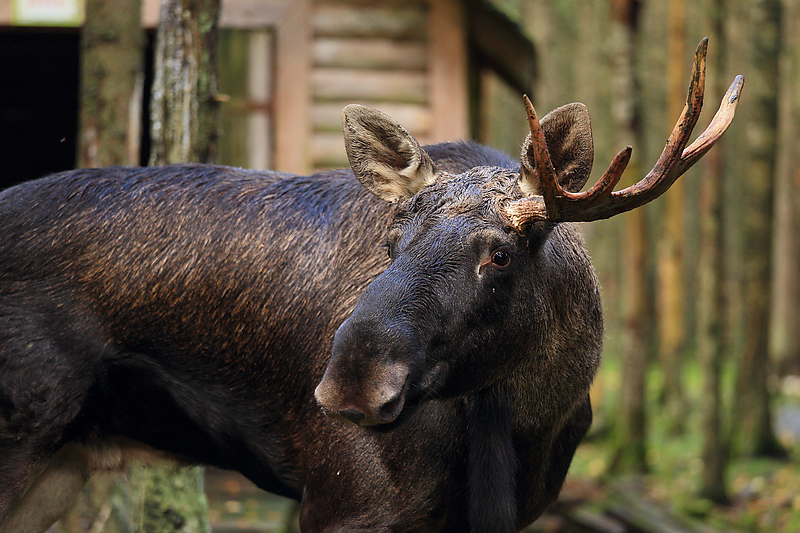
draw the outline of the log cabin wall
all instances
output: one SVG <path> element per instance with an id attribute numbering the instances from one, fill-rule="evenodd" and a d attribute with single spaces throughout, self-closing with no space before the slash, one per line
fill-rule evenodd
<path id="1" fill-rule="evenodd" d="M 316 169 L 346 167 L 347 161 L 341 134 L 341 110 L 347 104 L 356 102 L 380 109 L 400 121 L 423 143 L 466 138 L 468 133 L 467 92 L 467 49 L 463 9 L 460 0 L 301 0 L 293 3 L 292 11 L 276 27 L 276 70 L 274 107 L 275 121 L 274 166 L 281 170 L 304 173 Z"/>
<path id="2" fill-rule="evenodd" d="M 511 70 L 533 52 L 513 41 L 517 31 L 504 25 L 487 26 L 487 22 L 503 17 L 485 9 L 491 6 L 490 0 L 223 0 L 219 27 L 236 35 L 221 46 L 220 78 L 227 76 L 227 101 L 222 104 L 227 142 L 230 149 L 222 163 L 303 173 L 322 168 L 347 166 L 341 134 L 340 113 L 345 104 L 356 102 L 381 109 L 402 122 L 423 143 L 461 139 L 470 136 L 469 106 L 478 100 L 469 90 L 468 70 L 483 69 L 485 58 L 492 69 L 512 60 Z M 151 31 L 159 21 L 159 0 L 142 0 L 142 25 Z M 0 0 L 0 27 L 10 27 L 11 35 L 29 30 L 13 28 L 21 22 L 12 18 L 12 0 Z M 24 23 L 47 30 L 51 22 Z M 509 50 L 490 50 L 502 44 Z M 69 24 L 78 27 L 79 20 Z"/>

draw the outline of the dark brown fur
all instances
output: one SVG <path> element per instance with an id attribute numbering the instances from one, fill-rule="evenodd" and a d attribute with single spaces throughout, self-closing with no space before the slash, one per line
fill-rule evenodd
<path id="1" fill-rule="evenodd" d="M 390 205 L 366 192 L 349 171 L 302 177 L 201 165 L 135 169 L 113 168 L 67 172 L 8 189 L 0 197 L 0 530 L 42 529 L 70 504 L 71 495 L 92 469 L 124 467 L 126 453 L 146 446 L 184 459 L 240 471 L 265 490 L 303 500 L 302 531 L 499 531 L 528 525 L 557 495 L 574 451 L 592 419 L 587 392 L 599 359 L 602 325 L 598 286 L 579 237 L 571 225 L 535 225 L 524 235 L 508 232 L 497 206 L 522 194 L 514 184 L 519 165 L 489 149 L 468 143 L 427 147 L 440 178 L 406 202 Z M 385 424 L 368 429 L 324 416 L 313 395 L 324 374 L 348 356 L 334 351 L 334 334 L 348 316 L 380 321 L 382 305 L 401 301 L 420 311 L 412 338 L 421 340 L 464 301 L 471 324 L 483 320 L 501 335 L 492 352 L 478 358 L 468 343 L 482 343 L 480 329 L 444 330 L 431 361 L 464 351 L 465 359 L 449 358 L 424 385 L 414 385 L 400 414 Z M 453 241 L 490 227 L 516 246 L 513 274 L 496 281 L 497 300 L 468 301 L 472 288 L 454 298 L 435 295 L 466 290 Z M 397 231 L 392 268 L 382 244 Z M 52 499 L 50 514 L 32 511 L 32 504 Z M 370 383 L 340 384 L 350 395 Z M 356 374 L 371 364 L 362 357 L 353 368 Z M 369 296 L 386 295 L 383 304 Z"/>

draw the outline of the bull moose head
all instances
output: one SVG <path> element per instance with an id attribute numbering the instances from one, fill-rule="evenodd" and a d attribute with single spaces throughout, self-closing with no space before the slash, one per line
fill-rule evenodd
<path id="1" fill-rule="evenodd" d="M 589 385 L 598 361 L 581 353 L 558 353 L 553 344 L 567 345 L 562 336 L 573 335 L 578 343 L 600 343 L 602 317 L 570 303 L 577 295 L 548 292 L 548 277 L 592 271 L 587 259 L 569 251 L 581 246 L 576 232 L 553 232 L 558 223 L 603 219 L 636 208 L 660 196 L 719 139 L 732 120 L 744 78 L 736 77 L 708 129 L 687 148 L 688 140 L 698 119 L 704 92 L 706 40 L 698 47 L 686 105 L 654 168 L 639 182 L 618 192 L 614 190 L 631 156 L 630 146 L 619 152 L 596 185 L 581 193 L 592 167 L 594 153 L 589 114 L 584 104 L 575 103 L 560 107 L 539 120 L 528 98 L 524 98 L 530 130 L 521 151 L 519 168 L 476 167 L 456 175 L 438 170 L 430 157 L 406 129 L 381 112 L 354 104 L 342 111 L 345 146 L 354 174 L 369 191 L 386 201 L 398 204 L 395 217 L 385 243 L 392 264 L 364 291 L 352 314 L 336 332 L 332 357 L 314 396 L 327 414 L 363 425 L 388 424 L 427 398 L 455 398 L 513 377 L 523 362 L 530 372 L 575 380 L 577 388 Z M 547 246 L 555 237 L 567 243 L 559 247 Z M 556 324 L 571 324 L 553 333 Z"/>

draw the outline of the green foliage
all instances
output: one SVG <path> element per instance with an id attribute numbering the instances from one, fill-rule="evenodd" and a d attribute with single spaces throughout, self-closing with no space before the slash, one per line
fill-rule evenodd
<path id="1" fill-rule="evenodd" d="M 138 464 L 131 468 L 131 482 L 137 493 L 132 495 L 134 506 L 140 509 L 135 530 L 151 533 L 203 533 L 210 532 L 211 528 L 207 510 L 208 506 L 203 490 L 203 469 L 199 467 L 166 467 L 153 468 Z"/>
<path id="2" fill-rule="evenodd" d="M 639 495 L 643 500 L 690 522 L 699 522 L 718 531 L 726 531 L 794 533 L 800 529 L 800 442 L 785 431 L 781 443 L 794 451 L 790 461 L 737 457 L 732 461 L 727 475 L 731 501 L 731 506 L 717 506 L 710 501 L 696 496 L 699 487 L 701 463 L 702 430 L 699 409 L 691 408 L 686 414 L 686 431 L 678 436 L 669 431 L 670 424 L 658 401 L 659 384 L 664 380 L 663 372 L 655 366 L 649 370 L 647 402 L 650 415 L 647 460 L 650 473 L 640 478 L 644 488 Z M 579 448 L 567 478 L 572 482 L 597 483 L 605 487 L 609 499 L 620 479 L 608 474 L 612 448 L 611 437 L 605 429 L 616 415 L 620 384 L 618 360 L 613 354 L 604 361 L 597 383 L 602 391 L 600 401 L 594 402 L 598 422 L 587 440 Z M 699 364 L 691 363 L 686 366 L 683 380 L 690 404 L 696 406 L 700 398 L 702 379 Z M 725 401 L 729 406 L 734 386 L 734 367 L 731 363 L 724 368 L 722 379 Z M 800 409 L 800 400 L 797 396 L 779 395 L 776 403 L 783 409 Z M 598 506 L 611 505 L 601 499 Z"/>

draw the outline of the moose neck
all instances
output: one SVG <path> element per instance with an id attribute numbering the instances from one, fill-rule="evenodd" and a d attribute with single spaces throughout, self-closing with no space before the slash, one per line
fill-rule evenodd
<path id="1" fill-rule="evenodd" d="M 469 521 L 472 532 L 512 532 L 516 530 L 517 518 L 516 493 L 516 478 L 518 463 L 511 427 L 512 412 L 511 397 L 502 383 L 479 391 L 470 396 L 467 405 L 467 431 L 469 447 L 468 463 L 469 467 Z"/>

